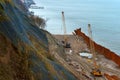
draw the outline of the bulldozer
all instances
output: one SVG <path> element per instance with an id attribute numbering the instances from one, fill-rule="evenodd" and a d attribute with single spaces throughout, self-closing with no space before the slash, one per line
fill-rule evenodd
<path id="1" fill-rule="evenodd" d="M 97 64 L 96 60 L 94 59 L 96 59 L 96 55 L 95 51 L 94 44 L 93 40 L 92 35 L 91 25 L 89 23 L 88 25 L 88 31 L 89 35 L 90 47 L 90 51 L 93 55 L 93 62 L 94 66 L 92 70 L 91 74 L 96 77 L 102 77 L 102 72 L 100 70 L 98 65 Z"/>

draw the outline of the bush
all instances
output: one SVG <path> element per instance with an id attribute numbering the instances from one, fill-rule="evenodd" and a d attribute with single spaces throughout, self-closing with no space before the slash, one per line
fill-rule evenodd
<path id="1" fill-rule="evenodd" d="M 38 16 L 32 15 L 31 17 L 32 21 L 34 21 L 36 25 L 40 28 L 44 29 L 45 27 L 45 20 L 41 18 Z"/>

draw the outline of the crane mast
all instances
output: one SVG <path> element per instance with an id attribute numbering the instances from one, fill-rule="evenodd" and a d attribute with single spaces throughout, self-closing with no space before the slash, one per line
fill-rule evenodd
<path id="1" fill-rule="evenodd" d="M 93 62 L 95 67 L 97 67 L 97 66 L 96 59 L 95 61 L 96 55 L 94 45 L 93 38 L 92 37 L 92 33 L 91 26 L 92 25 L 88 24 L 88 31 L 89 35 L 90 47 L 90 51 L 93 55 Z"/>
<path id="2" fill-rule="evenodd" d="M 67 42 L 66 32 L 66 28 L 65 19 L 64 12 L 62 10 L 62 19 L 64 30 L 64 41 Z"/>
<path id="3" fill-rule="evenodd" d="M 89 35 L 90 47 L 90 51 L 93 55 L 93 61 L 94 67 L 91 73 L 93 75 L 96 77 L 102 77 L 102 73 L 97 64 L 96 59 L 95 61 L 96 56 L 94 44 L 92 36 L 92 33 L 91 26 L 92 25 L 88 24 L 88 31 Z"/>
<path id="4" fill-rule="evenodd" d="M 68 43 L 68 37 L 66 35 L 66 31 L 67 33 L 66 29 L 65 18 L 63 10 L 62 12 L 62 19 L 64 30 L 64 42 L 63 40 L 64 44 L 64 47 L 67 48 L 71 48 L 70 43 Z"/>

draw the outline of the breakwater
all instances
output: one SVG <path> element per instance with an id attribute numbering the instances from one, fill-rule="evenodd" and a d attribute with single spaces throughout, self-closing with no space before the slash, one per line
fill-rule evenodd
<path id="1" fill-rule="evenodd" d="M 95 50 L 96 52 L 101 54 L 105 56 L 107 58 L 113 61 L 117 64 L 118 64 L 119 68 L 120 66 L 120 56 L 119 56 L 115 53 L 108 49 L 98 44 L 94 41 L 92 41 L 94 44 Z M 90 45 L 90 41 L 89 37 L 84 34 L 81 30 L 82 29 L 77 29 L 73 31 L 77 34 L 76 35 L 83 37 L 84 41 L 86 42 L 89 47 Z"/>

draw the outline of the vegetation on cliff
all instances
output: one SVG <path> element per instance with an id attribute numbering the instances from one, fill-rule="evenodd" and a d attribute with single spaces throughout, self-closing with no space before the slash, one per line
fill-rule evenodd
<path id="1" fill-rule="evenodd" d="M 43 30 L 39 29 L 39 27 L 37 27 L 35 20 L 34 20 L 28 16 L 27 11 L 27 9 L 20 5 L 18 4 L 22 4 L 17 2 L 21 0 L 0 0 L 0 80 L 76 80 L 76 78 L 67 70 L 57 62 L 52 54 L 50 54 L 49 47 L 50 41 L 52 41 L 48 38 L 49 36 L 52 40 L 53 39 L 49 33 Z M 42 24 L 42 19 L 39 19 L 39 25 Z"/>

